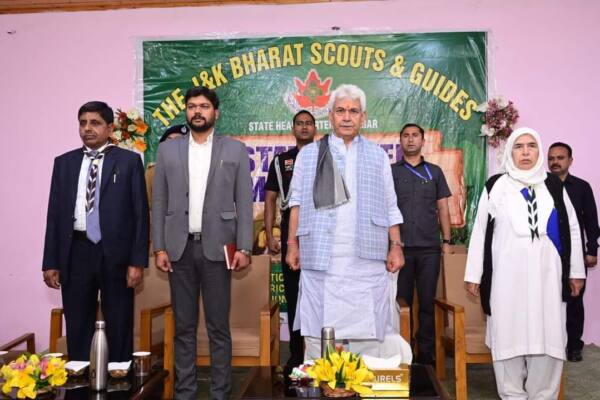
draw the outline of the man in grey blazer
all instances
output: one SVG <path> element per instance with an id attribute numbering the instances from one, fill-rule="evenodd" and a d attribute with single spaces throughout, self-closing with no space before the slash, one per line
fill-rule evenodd
<path id="1" fill-rule="evenodd" d="M 185 97 L 187 123 L 191 132 L 185 136 L 161 143 L 158 150 L 153 186 L 152 205 L 152 228 L 157 268 L 169 272 L 171 296 L 175 319 L 175 399 L 196 399 L 196 337 L 199 309 L 199 294 L 202 294 L 209 340 L 212 378 L 211 399 L 227 399 L 231 391 L 231 341 L 229 323 L 231 271 L 225 266 L 223 245 L 235 242 L 237 249 L 231 265 L 234 271 L 249 266 L 253 227 L 252 188 L 248 154 L 243 143 L 228 137 L 218 136 L 214 129 L 215 122 L 219 117 L 219 99 L 214 91 L 204 87 L 196 87 L 188 90 Z"/>

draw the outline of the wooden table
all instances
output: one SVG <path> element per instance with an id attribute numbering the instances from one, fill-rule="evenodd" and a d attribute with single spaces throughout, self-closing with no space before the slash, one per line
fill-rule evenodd
<path id="1" fill-rule="evenodd" d="M 250 370 L 242 386 L 238 399 L 285 399 L 298 397 L 296 390 L 291 387 L 288 370 L 285 373 L 281 367 L 253 367 Z M 409 399 L 436 399 L 447 400 L 448 398 L 436 377 L 433 368 L 427 365 L 413 364 L 411 367 L 411 376 L 410 395 Z"/>
<path id="2" fill-rule="evenodd" d="M 101 392 L 93 392 L 89 390 L 88 376 L 86 373 L 81 377 L 69 377 L 65 385 L 57 388 L 52 392 L 39 397 L 40 399 L 69 400 L 85 400 L 89 399 L 100 400 L 158 400 L 162 398 L 163 383 L 169 372 L 161 368 L 153 368 L 148 376 L 140 377 L 136 377 L 132 369 L 127 377 L 120 379 L 109 378 L 107 391 Z M 1 356 L 0 365 L 11 362 L 24 352 L 22 351 L 10 351 L 9 353 Z M 0 400 L 9 398 L 0 391 Z"/>

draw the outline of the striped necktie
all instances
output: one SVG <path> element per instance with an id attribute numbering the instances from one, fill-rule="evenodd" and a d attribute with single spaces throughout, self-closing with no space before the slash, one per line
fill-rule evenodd
<path id="1" fill-rule="evenodd" d="M 532 241 L 533 241 L 536 236 L 539 240 L 538 223 L 538 215 L 536 194 L 534 189 L 531 185 L 521 191 L 527 202 L 528 214 L 528 220 Z"/>
<path id="2" fill-rule="evenodd" d="M 84 151 L 85 156 L 89 157 L 91 160 L 90 166 L 88 172 L 88 176 L 86 188 L 86 202 L 85 206 L 86 212 L 86 232 L 88 239 L 94 243 L 98 243 L 101 239 L 101 235 L 99 221 L 99 212 L 98 208 L 100 200 L 99 192 L 100 182 L 98 178 L 98 167 L 100 162 L 104 157 L 106 153 L 113 147 L 109 145 L 101 152 L 96 150 Z"/>

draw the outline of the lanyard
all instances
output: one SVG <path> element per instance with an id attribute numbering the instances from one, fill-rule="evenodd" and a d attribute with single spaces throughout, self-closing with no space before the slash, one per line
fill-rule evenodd
<path id="1" fill-rule="evenodd" d="M 427 183 L 428 179 L 411 166 L 409 164 L 405 162 L 403 165 L 412 173 L 422 179 Z M 432 180 L 432 176 L 430 171 L 426 164 L 424 162 L 424 168 L 427 173 L 430 182 Z"/>

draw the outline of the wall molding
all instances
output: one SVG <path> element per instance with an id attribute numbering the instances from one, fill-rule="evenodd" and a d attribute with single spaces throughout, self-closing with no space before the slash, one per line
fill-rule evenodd
<path id="1" fill-rule="evenodd" d="M 346 1 L 357 1 L 355 0 L 223 0 L 219 1 L 213 0 L 107 0 L 103 1 L 97 0 L 0 0 L 0 14 L 34 13 L 47 12 L 84 11 L 121 9 L 150 8 L 180 7 L 199 6 L 259 4 L 286 4 L 319 3 Z"/>

